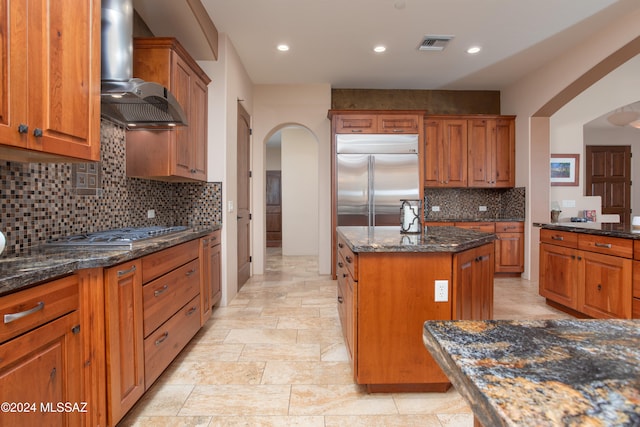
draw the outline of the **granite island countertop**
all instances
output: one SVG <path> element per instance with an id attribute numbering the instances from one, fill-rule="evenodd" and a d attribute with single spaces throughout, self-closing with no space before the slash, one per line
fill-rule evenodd
<path id="1" fill-rule="evenodd" d="M 640 229 L 633 229 L 631 225 L 625 226 L 619 223 L 582 222 L 569 222 L 547 223 L 542 223 L 534 222 L 533 225 L 545 229 L 578 233 L 597 235 L 604 236 L 625 238 L 629 239 L 640 240 Z"/>
<path id="2" fill-rule="evenodd" d="M 640 425 L 640 320 L 541 320 L 519 321 L 498 320 L 480 321 L 426 321 L 423 330 L 424 344 L 457 389 L 470 404 L 478 421 L 485 426 L 636 426 Z"/>
<path id="3" fill-rule="evenodd" d="M 401 234 L 399 227 L 392 227 L 341 226 L 337 228 L 337 232 L 345 241 L 349 247 L 354 253 L 376 252 L 449 252 L 456 253 L 484 245 L 495 240 L 494 234 L 448 226 L 426 227 L 424 232 L 419 234 Z"/>
<path id="4" fill-rule="evenodd" d="M 49 247 L 45 245 L 37 246 L 16 254 L 4 254 L 0 256 L 0 296 L 17 291 L 35 284 L 72 273 L 85 268 L 107 267 L 140 257 L 185 242 L 202 237 L 222 227 L 216 224 L 215 226 L 198 226 L 189 228 L 183 231 L 164 235 L 134 242 L 133 249 L 114 249 L 83 247 L 66 248 L 62 247 Z"/>

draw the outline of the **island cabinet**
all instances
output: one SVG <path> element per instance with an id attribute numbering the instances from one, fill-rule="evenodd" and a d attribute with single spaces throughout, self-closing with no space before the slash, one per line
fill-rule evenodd
<path id="1" fill-rule="evenodd" d="M 427 115 L 424 120 L 425 130 L 425 155 L 424 178 L 426 187 L 438 188 L 455 187 L 497 188 L 509 188 L 515 186 L 515 116 L 461 116 L 453 115 L 439 116 Z"/>
<path id="2" fill-rule="evenodd" d="M 101 5 L 100 0 L 70 0 L 30 2 L 23 0 L 1 1 L 0 8 L 0 130 L 0 158 L 11 161 L 40 162 L 75 160 L 100 160 L 100 27 Z"/>
<path id="3" fill-rule="evenodd" d="M 524 253 L 525 249 L 524 242 L 524 222 L 515 221 L 513 222 L 495 222 L 495 229 L 496 238 L 495 245 L 495 272 L 498 274 L 514 274 L 518 275 L 524 271 Z"/>
<path id="4" fill-rule="evenodd" d="M 632 273 L 633 241 L 629 239 L 546 229 L 542 229 L 540 235 L 540 275 L 539 292 L 550 304 L 580 317 L 607 318 L 632 318 Z"/>
<path id="5" fill-rule="evenodd" d="M 632 303 L 632 318 L 636 319 L 640 319 L 640 240 L 634 240 L 634 255 L 633 268 Z"/>
<path id="6" fill-rule="evenodd" d="M 369 392 L 446 391 L 451 384 L 426 350 L 421 340 L 422 325 L 427 319 L 450 320 L 456 318 L 488 319 L 492 317 L 493 277 L 493 243 L 489 242 L 475 248 L 457 253 L 443 252 L 390 251 L 376 252 L 354 252 L 344 236 L 339 234 L 337 247 L 338 309 L 342 330 L 353 368 L 355 382 L 366 386 Z M 446 288 L 446 296 L 443 301 L 435 301 L 435 281 L 443 281 Z"/>
<path id="7" fill-rule="evenodd" d="M 207 159 L 208 85 L 211 80 L 176 39 L 167 37 L 155 37 L 153 38 L 135 38 L 133 54 L 133 76 L 162 84 L 172 92 L 184 110 L 187 118 L 188 125 L 169 130 L 132 130 L 127 133 L 127 176 L 169 181 L 207 181 Z"/>
<path id="8" fill-rule="evenodd" d="M 82 328 L 79 311 L 79 282 L 76 276 L 72 275 L 3 297 L 0 301 L 0 311 L 3 321 L 0 325 L 0 401 L 9 407 L 3 407 L 0 422 L 3 426 L 84 426 L 85 413 L 79 410 L 90 410 L 81 403 L 86 401 L 83 391 Z M 76 404 L 78 410 L 72 411 L 58 408 L 58 402 Z"/>

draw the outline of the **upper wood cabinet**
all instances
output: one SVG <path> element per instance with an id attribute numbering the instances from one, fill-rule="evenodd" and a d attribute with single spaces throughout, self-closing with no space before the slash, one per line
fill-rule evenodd
<path id="1" fill-rule="evenodd" d="M 486 119 L 474 119 L 468 121 L 468 166 L 467 183 L 469 187 L 478 187 L 507 188 L 515 186 L 515 118 L 488 118 Z"/>
<path id="2" fill-rule="evenodd" d="M 507 188 L 515 186 L 515 118 L 511 116 L 426 116 L 425 121 L 425 187 L 457 187 Z"/>
<path id="3" fill-rule="evenodd" d="M 424 174 L 426 187 L 465 187 L 467 182 L 467 120 L 450 119 L 428 119 L 424 121 L 425 133 L 425 169 Z"/>
<path id="4" fill-rule="evenodd" d="M 100 160 L 100 27 L 101 5 L 100 0 L 68 0 L 44 1 L 8 0 L 0 3 L 0 157 L 7 160 L 29 162 L 62 161 L 70 159 Z"/>
<path id="5" fill-rule="evenodd" d="M 346 112 L 333 115 L 334 129 L 334 133 L 396 133 L 419 134 L 423 120 L 420 114 L 402 112 L 398 113 L 383 112 L 374 112 L 368 113 L 363 113 L 353 114 Z"/>
<path id="6" fill-rule="evenodd" d="M 164 37 L 162 38 L 134 38 L 134 54 L 133 75 L 144 80 L 157 82 L 167 87 L 174 95 L 184 110 L 187 118 L 188 125 L 170 130 L 135 130 L 127 133 L 127 175 L 167 181 L 207 181 L 207 125 L 208 85 L 211 80 L 176 39 Z"/>

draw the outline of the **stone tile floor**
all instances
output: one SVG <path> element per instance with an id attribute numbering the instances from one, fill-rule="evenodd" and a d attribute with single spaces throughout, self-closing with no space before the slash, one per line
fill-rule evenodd
<path id="1" fill-rule="evenodd" d="M 307 427 L 353 426 L 384 426 L 473 427 L 472 411 L 461 396 L 453 389 L 445 393 L 406 393 L 368 394 L 353 382 L 351 369 L 341 333 L 336 304 L 336 282 L 317 274 L 317 257 L 281 256 L 279 249 L 269 249 L 265 274 L 251 277 L 228 306 L 214 309 L 213 316 L 124 419 L 119 426 L 303 426 Z M 494 318 L 501 319 L 563 318 L 568 316 L 545 305 L 544 299 L 537 294 L 537 283 L 515 278 L 495 279 Z"/>

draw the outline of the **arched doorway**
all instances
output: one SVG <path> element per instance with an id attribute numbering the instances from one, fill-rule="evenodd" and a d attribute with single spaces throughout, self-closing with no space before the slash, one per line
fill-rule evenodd
<path id="1" fill-rule="evenodd" d="M 265 140 L 265 168 L 266 178 L 265 183 L 266 247 L 280 247 L 283 256 L 318 256 L 319 250 L 319 158 L 318 139 L 307 127 L 296 124 L 287 124 L 276 127 Z"/>

